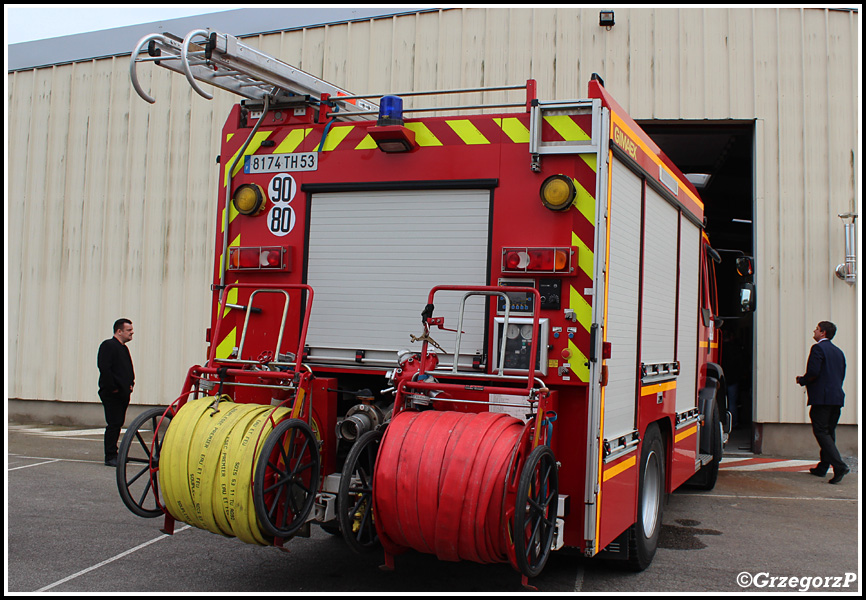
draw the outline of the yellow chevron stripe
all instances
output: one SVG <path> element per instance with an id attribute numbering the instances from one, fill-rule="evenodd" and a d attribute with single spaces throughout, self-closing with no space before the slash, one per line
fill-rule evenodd
<path id="1" fill-rule="evenodd" d="M 569 307 L 574 311 L 578 321 L 588 333 L 590 331 L 592 322 L 592 306 L 585 300 L 581 294 L 577 292 L 573 286 L 569 286 L 570 290 L 570 296 Z"/>
<path id="2" fill-rule="evenodd" d="M 583 214 L 590 223 L 595 223 L 595 199 L 593 194 L 584 188 L 584 186 L 576 179 L 572 179 L 576 187 L 576 195 L 574 203 L 575 207 Z"/>
<path id="3" fill-rule="evenodd" d="M 565 141 L 590 141 L 591 137 L 582 130 L 573 119 L 566 115 L 554 115 L 554 116 L 543 117 L 557 132 Z"/>
<path id="4" fill-rule="evenodd" d="M 236 345 L 237 328 L 235 327 L 219 344 L 217 348 L 215 358 L 220 359 L 225 359 L 230 357 L 233 349 Z"/>
<path id="5" fill-rule="evenodd" d="M 238 292 L 238 288 L 233 288 L 228 290 L 227 297 L 227 304 L 237 304 Z M 223 317 L 225 317 L 231 309 L 229 308 L 225 308 L 223 313 Z"/>
<path id="6" fill-rule="evenodd" d="M 233 203 L 229 200 L 229 223 L 230 225 L 239 214 Z M 225 212 L 223 209 L 220 213 L 220 232 L 225 231 Z"/>
<path id="7" fill-rule="evenodd" d="M 490 143 L 470 120 L 466 119 L 460 120 L 450 120 L 446 122 L 463 141 L 466 145 L 477 145 Z"/>
<path id="8" fill-rule="evenodd" d="M 269 137 L 274 132 L 270 131 L 261 131 L 256 133 L 243 155 L 244 156 L 251 155 L 258 151 L 261 146 L 261 143 Z M 232 176 L 236 175 L 244 168 L 244 160 L 240 159 L 232 173 Z M 240 148 L 237 154 L 236 152 L 226 163 L 227 167 L 230 167 L 238 155 Z M 224 185 L 228 182 L 228 175 L 225 180 Z"/>
<path id="9" fill-rule="evenodd" d="M 308 128 L 306 129 L 298 129 L 292 130 L 286 138 L 274 150 L 273 154 L 293 153 L 312 130 L 313 129 Z"/>
<path id="10" fill-rule="evenodd" d="M 584 242 L 573 232 L 572 235 L 572 245 L 578 247 L 578 265 L 589 277 L 593 277 L 594 254 Z"/>
<path id="11" fill-rule="evenodd" d="M 238 235 L 233 241 L 229 243 L 229 247 L 238 246 L 240 245 L 240 235 Z M 221 253 L 220 258 L 220 267 L 222 273 L 225 269 L 224 261 L 225 257 Z M 240 213 L 235 212 L 235 216 Z"/>
<path id="12" fill-rule="evenodd" d="M 530 138 L 530 133 L 528 128 L 517 118 L 512 118 L 498 119 L 494 119 L 497 125 L 501 127 L 504 133 L 515 143 L 528 143 Z"/>
<path id="13" fill-rule="evenodd" d="M 368 150 L 377 148 L 377 145 L 370 135 L 368 133 L 362 140 L 355 148 L 355 150 Z"/>
<path id="14" fill-rule="evenodd" d="M 594 153 L 582 153 L 578 155 L 593 171 L 597 173 L 597 155 Z"/>
<path id="15" fill-rule="evenodd" d="M 404 126 L 414 132 L 416 136 L 416 142 L 420 147 L 433 146 L 443 146 L 442 142 L 436 137 L 424 123 L 420 122 L 413 122 L 411 123 L 406 123 Z"/>
<path id="16" fill-rule="evenodd" d="M 327 136 L 323 149 L 323 151 L 332 151 L 345 139 L 355 126 L 348 125 L 350 126 L 340 126 L 331 128 Z"/>
<path id="17" fill-rule="evenodd" d="M 568 348 L 571 353 L 571 356 L 568 361 L 569 366 L 581 382 L 589 382 L 589 374 L 588 359 L 577 347 L 571 340 L 568 340 Z"/>

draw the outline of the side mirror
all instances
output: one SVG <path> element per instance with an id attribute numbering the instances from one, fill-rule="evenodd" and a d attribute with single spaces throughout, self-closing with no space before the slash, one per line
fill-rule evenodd
<path id="1" fill-rule="evenodd" d="M 742 277 L 751 277 L 754 273 L 754 265 L 752 257 L 746 256 L 741 256 L 736 259 L 736 266 L 738 274 Z"/>
<path id="2" fill-rule="evenodd" d="M 745 283 L 740 290 L 739 307 L 742 312 L 754 312 L 756 305 L 756 294 L 755 285 L 751 283 Z"/>

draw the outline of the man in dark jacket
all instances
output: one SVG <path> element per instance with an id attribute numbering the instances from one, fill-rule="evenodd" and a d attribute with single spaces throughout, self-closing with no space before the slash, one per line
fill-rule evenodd
<path id="1" fill-rule="evenodd" d="M 114 335 L 101 344 L 98 351 L 97 362 L 99 370 L 99 396 L 104 408 L 106 423 L 104 442 L 105 464 L 109 466 L 117 466 L 118 443 L 119 435 L 124 422 L 134 384 L 134 372 L 132 360 L 126 344 L 131 341 L 134 333 L 130 319 L 119 319 L 114 324 Z"/>
<path id="2" fill-rule="evenodd" d="M 813 332 L 813 338 L 817 343 L 812 346 L 808 360 L 806 373 L 796 379 L 798 384 L 806 387 L 813 431 L 820 448 L 820 463 L 809 471 L 814 475 L 823 477 L 832 465 L 835 475 L 829 482 L 835 484 L 840 482 L 849 469 L 842 459 L 835 443 L 835 431 L 844 403 L 844 392 L 842 388 L 846 369 L 846 362 L 843 352 L 831 342 L 837 328 L 832 322 L 821 321 Z"/>

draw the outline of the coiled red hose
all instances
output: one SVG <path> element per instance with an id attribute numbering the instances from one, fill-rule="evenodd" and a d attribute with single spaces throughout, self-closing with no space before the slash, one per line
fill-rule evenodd
<path id="1" fill-rule="evenodd" d="M 376 464 L 373 487 L 373 498 L 377 532 L 386 552 L 395 555 L 410 548 L 421 552 L 434 554 L 441 560 L 455 561 L 466 560 L 483 563 L 508 562 L 504 498 L 507 473 L 513 452 L 524 428 L 522 421 L 502 413 L 465 413 L 431 410 L 422 412 L 402 412 L 392 420 L 382 440 Z"/>

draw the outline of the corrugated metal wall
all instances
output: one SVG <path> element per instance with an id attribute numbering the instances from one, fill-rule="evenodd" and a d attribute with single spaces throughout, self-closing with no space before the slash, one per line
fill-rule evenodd
<path id="1" fill-rule="evenodd" d="M 756 420 L 762 422 L 807 422 L 802 390 L 793 381 L 804 368 L 815 322 L 828 318 L 841 326 L 836 340 L 849 356 L 845 423 L 856 422 L 858 290 L 835 279 L 832 269 L 845 258 L 840 213 L 855 210 L 859 90 L 858 12 L 787 8 L 715 8 L 616 9 L 616 25 L 609 30 L 598 26 L 598 9 L 558 8 L 467 8 L 313 28 L 251 38 L 248 42 L 296 66 L 355 92 L 393 92 L 520 83 L 537 78 L 541 99 L 583 97 L 591 72 L 603 74 L 608 89 L 635 119 L 721 119 L 756 120 L 755 217 L 759 297 L 756 336 Z M 208 308 L 220 129 L 234 99 L 218 91 L 212 103 L 194 95 L 183 77 L 162 70 L 140 69 L 158 103 L 149 106 L 134 94 L 128 81 L 128 56 L 9 74 L 8 289 L 8 387 L 10 398 L 95 401 L 97 347 L 119 315 L 132 318 L 137 332 L 131 346 L 137 373 L 136 403 L 159 403 L 175 398 L 188 366 L 203 360 Z M 439 97 L 438 104 L 453 104 L 453 97 Z"/>

